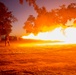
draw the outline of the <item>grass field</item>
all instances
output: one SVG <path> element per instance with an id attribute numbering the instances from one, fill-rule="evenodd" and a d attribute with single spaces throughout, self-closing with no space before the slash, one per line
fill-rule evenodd
<path id="1" fill-rule="evenodd" d="M 76 45 L 74 44 L 65 44 L 67 45 L 61 44 L 63 45 L 58 44 L 58 45 L 54 43 L 56 42 L 27 42 L 29 43 L 23 42 L 11 42 L 10 46 L 4 46 L 4 43 L 0 43 L 0 75 L 76 75 Z"/>

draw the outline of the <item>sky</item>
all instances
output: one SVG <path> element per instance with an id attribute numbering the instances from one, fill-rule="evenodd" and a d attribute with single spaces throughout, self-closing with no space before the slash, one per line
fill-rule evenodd
<path id="1" fill-rule="evenodd" d="M 23 28 L 24 24 L 26 21 L 29 15 L 32 15 L 36 17 L 37 15 L 37 14 L 34 9 L 33 6 L 29 6 L 27 2 L 24 0 L 24 2 L 22 6 L 19 2 L 19 0 L 0 0 L 0 2 L 4 3 L 5 5 L 9 10 L 10 11 L 12 11 L 12 14 L 19 20 L 16 22 L 12 23 L 12 27 L 13 25 L 12 30 L 12 31 L 10 35 L 17 36 L 21 36 L 26 34 L 25 30 Z M 62 5 L 65 4 L 65 5 L 69 5 L 71 3 L 76 3 L 76 0 L 36 0 L 37 5 L 40 7 L 45 6 L 47 10 L 47 11 L 51 11 L 51 9 L 53 9 L 57 8 Z"/>

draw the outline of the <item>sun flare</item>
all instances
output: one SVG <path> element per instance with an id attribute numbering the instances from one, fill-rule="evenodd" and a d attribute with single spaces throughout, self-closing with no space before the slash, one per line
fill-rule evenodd
<path id="1" fill-rule="evenodd" d="M 30 35 L 26 36 L 22 36 L 23 39 L 31 39 L 44 40 L 57 41 L 64 41 L 66 43 L 76 43 L 76 34 L 75 36 L 76 32 L 76 28 L 72 27 L 65 28 L 64 31 L 65 34 L 63 34 L 62 27 L 59 27 L 57 28 L 52 31 L 46 32 L 41 32 L 37 34 L 39 35 L 35 36 L 32 32 Z"/>

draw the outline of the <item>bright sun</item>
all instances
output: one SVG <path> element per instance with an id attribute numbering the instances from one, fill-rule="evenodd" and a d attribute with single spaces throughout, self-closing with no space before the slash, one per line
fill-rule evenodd
<path id="1" fill-rule="evenodd" d="M 41 33 L 41 32 L 36 36 L 33 35 L 35 34 L 31 34 L 27 36 L 22 36 L 23 39 L 34 39 L 41 40 L 45 40 L 58 41 L 64 41 L 66 43 L 76 43 L 76 28 L 72 27 L 69 27 L 64 30 L 64 34 L 65 33 L 64 35 L 62 31 L 61 32 L 62 28 L 63 27 L 59 27 L 57 28 L 52 31 Z"/>

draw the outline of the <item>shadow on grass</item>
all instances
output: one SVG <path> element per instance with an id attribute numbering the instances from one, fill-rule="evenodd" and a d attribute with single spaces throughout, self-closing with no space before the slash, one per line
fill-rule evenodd
<path id="1" fill-rule="evenodd" d="M 35 75 L 33 72 L 24 70 L 25 71 L 21 71 L 11 70 L 7 70 L 5 71 L 0 71 L 0 75 Z"/>
<path id="2" fill-rule="evenodd" d="M 8 65 L 14 62 L 8 61 L 0 60 L 0 66 Z"/>

